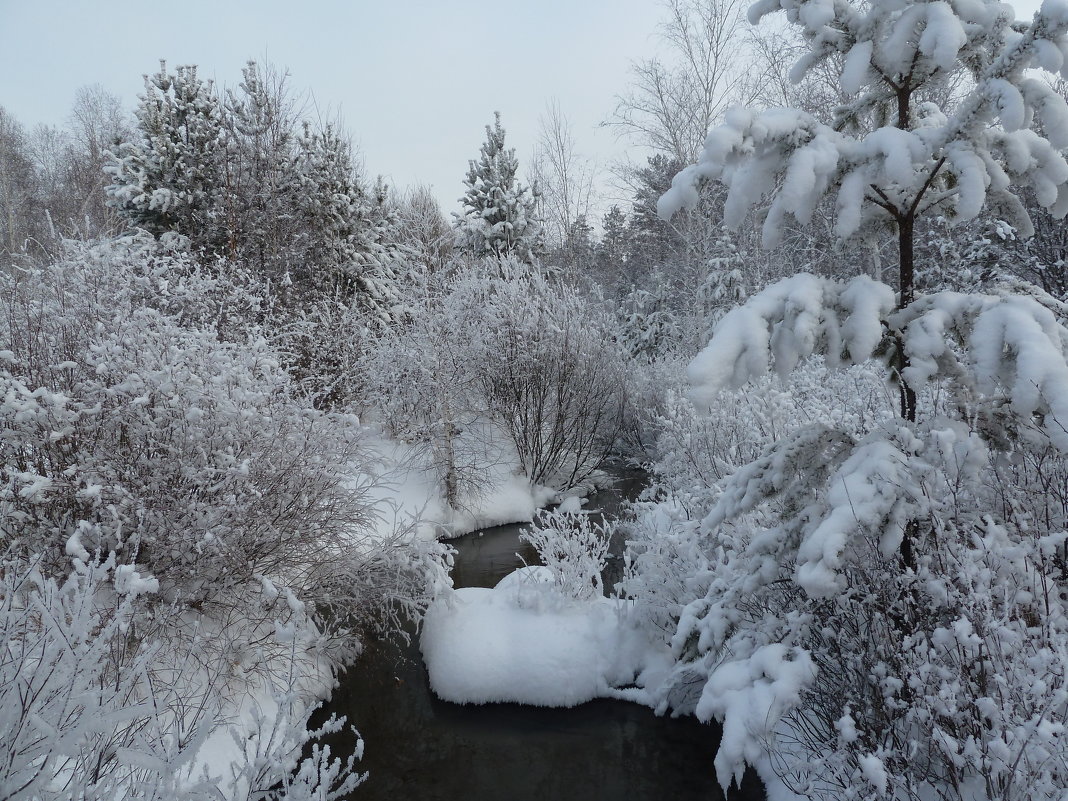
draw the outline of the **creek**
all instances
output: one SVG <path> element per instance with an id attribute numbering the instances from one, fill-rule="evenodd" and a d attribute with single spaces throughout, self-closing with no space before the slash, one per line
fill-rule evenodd
<path id="1" fill-rule="evenodd" d="M 514 704 L 458 705 L 438 700 L 431 691 L 416 637 L 407 642 L 367 640 L 364 652 L 341 681 L 325 711 L 347 716 L 366 742 L 359 768 L 370 776 L 352 795 L 359 801 L 614 801 L 716 801 L 725 798 L 715 779 L 712 761 L 719 741 L 719 728 L 701 724 L 692 717 L 659 717 L 643 706 L 616 700 L 597 700 L 569 709 L 531 707 Z M 535 551 L 519 538 L 524 524 L 488 528 L 450 541 L 457 551 L 452 574 L 454 587 L 491 586 L 519 566 L 538 563 Z M 593 494 L 587 506 L 614 517 L 625 500 L 636 496 L 644 484 L 644 476 L 623 472 L 612 489 Z M 756 777 L 748 773 L 742 789 L 729 792 L 730 801 L 755 801 L 765 796 Z M 335 754 L 351 753 L 353 737 L 338 735 L 328 740 Z M 618 558 L 606 570 L 606 587 L 619 578 Z"/>

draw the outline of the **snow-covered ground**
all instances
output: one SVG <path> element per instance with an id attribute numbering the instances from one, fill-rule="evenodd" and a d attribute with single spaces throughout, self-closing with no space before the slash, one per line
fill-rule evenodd
<path id="1" fill-rule="evenodd" d="M 519 461 L 511 444 L 498 440 L 493 443 L 492 456 L 479 465 L 480 490 L 461 499 L 462 510 L 450 509 L 444 501 L 440 473 L 433 465 L 426 449 L 397 442 L 379 434 L 369 433 L 369 447 L 376 456 L 377 469 L 372 478 L 371 497 L 377 502 L 380 518 L 378 522 L 380 533 L 386 534 L 415 522 L 421 539 L 449 539 L 483 528 L 532 520 L 537 510 L 559 499 L 558 493 L 548 487 L 532 484 L 522 472 Z"/>

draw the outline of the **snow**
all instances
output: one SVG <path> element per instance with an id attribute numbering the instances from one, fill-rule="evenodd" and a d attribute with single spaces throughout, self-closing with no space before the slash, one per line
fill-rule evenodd
<path id="1" fill-rule="evenodd" d="M 159 591 L 159 582 L 155 577 L 148 575 L 143 575 L 131 565 L 118 565 L 115 570 L 114 582 L 115 590 L 120 593 L 135 596 L 142 594 L 152 594 Z"/>
<path id="2" fill-rule="evenodd" d="M 1064 359 L 1068 349 L 1068 332 L 1052 313 L 1032 298 L 1015 296 L 969 295 L 942 291 L 925 297 L 895 315 L 894 325 L 905 332 L 905 344 L 911 364 L 905 371 L 905 379 L 916 388 L 940 375 L 967 375 L 978 391 L 989 396 L 1006 395 L 1014 412 L 1026 418 L 1034 414 L 1040 415 L 1040 426 L 1062 452 L 1068 452 L 1068 438 L 1063 421 L 1068 421 L 1068 365 Z M 950 345 L 957 338 L 968 347 L 966 359 L 959 359 Z"/>
<path id="3" fill-rule="evenodd" d="M 90 559 L 90 555 L 83 545 L 80 538 L 82 528 L 80 525 L 68 539 L 65 545 L 65 553 L 74 558 L 80 560 L 84 563 L 88 563 Z"/>
<path id="4" fill-rule="evenodd" d="M 861 769 L 862 774 L 867 781 L 870 782 L 879 794 L 885 793 L 887 785 L 888 779 L 887 773 L 885 767 L 880 759 L 873 755 L 866 755 L 858 758 L 858 762 Z"/>
<path id="5" fill-rule="evenodd" d="M 879 168 L 882 174 L 881 184 L 896 184 L 903 187 L 911 185 L 916 179 L 917 165 L 925 162 L 929 155 L 921 139 L 916 133 L 891 126 L 884 126 L 868 133 L 861 142 L 859 151 Z"/>
<path id="6" fill-rule="evenodd" d="M 619 688 L 641 680 L 643 685 L 666 666 L 667 651 L 655 649 L 630 620 L 628 601 L 600 597 L 581 603 L 558 593 L 546 568 L 522 568 L 506 577 L 493 588 L 461 588 L 438 599 L 429 609 L 424 620 L 421 645 L 432 688 L 441 699 L 462 704 L 509 702 L 551 707 L 570 707 L 601 697 L 619 697 Z"/>
<path id="7" fill-rule="evenodd" d="M 798 705 L 802 691 L 810 685 L 816 673 L 816 666 L 806 651 L 776 643 L 757 648 L 746 661 L 726 661 L 709 675 L 695 713 L 700 720 L 707 721 L 715 718 L 722 721 L 723 732 L 719 750 L 715 759 L 716 773 L 726 794 L 731 778 L 740 784 L 746 765 L 756 763 L 763 752 L 761 740 L 770 738 L 780 718 L 788 711 Z"/>
<path id="8" fill-rule="evenodd" d="M 741 387 L 747 381 L 765 375 L 773 365 L 777 374 L 786 375 L 802 359 L 819 352 L 833 363 L 845 352 L 852 363 L 859 363 L 868 358 L 883 336 L 882 321 L 894 307 L 894 292 L 888 287 L 863 275 L 843 284 L 801 272 L 770 286 L 727 314 L 718 324 L 711 342 L 690 364 L 687 373 L 692 386 L 691 397 L 697 406 L 708 408 L 721 390 Z"/>
<path id="9" fill-rule="evenodd" d="M 415 523 L 417 537 L 426 540 L 454 538 L 479 529 L 512 523 L 532 521 L 537 510 L 557 500 L 559 494 L 548 488 L 531 483 L 522 473 L 513 450 L 498 436 L 492 446 L 494 457 L 487 460 L 481 477 L 484 483 L 478 496 L 463 499 L 461 510 L 450 509 L 442 498 L 440 477 L 431 464 L 428 454 L 418 447 L 395 441 L 369 429 L 367 444 L 377 466 L 372 474 L 361 477 L 370 483 L 370 499 L 378 505 L 379 517 L 376 526 L 380 537 L 385 537 L 398 528 Z"/>
<path id="10" fill-rule="evenodd" d="M 1062 28 L 1068 25 L 1068 3 L 1063 0 L 1043 0 L 1039 11 L 1039 15 L 1047 20 L 1051 27 Z"/>
<path id="11" fill-rule="evenodd" d="M 1027 109 L 1023 93 L 1010 81 L 1003 79 L 995 79 L 989 82 L 989 90 L 995 98 L 1002 123 L 1007 131 L 1015 131 L 1027 125 Z"/>
<path id="12" fill-rule="evenodd" d="M 959 53 L 968 44 L 968 37 L 962 24 L 951 6 L 942 0 L 926 4 L 926 25 L 919 39 L 918 48 L 920 52 L 929 57 L 938 68 L 945 71 L 952 71 Z"/>
<path id="13" fill-rule="evenodd" d="M 1034 110 L 1042 125 L 1043 132 L 1053 146 L 1060 149 L 1068 148 L 1068 103 L 1062 95 L 1055 91 L 1044 81 L 1030 78 L 1020 81 L 1020 89 L 1025 100 Z"/>
<path id="14" fill-rule="evenodd" d="M 581 497 L 572 494 L 564 499 L 557 508 L 558 512 L 570 514 L 575 514 L 581 512 L 584 501 Z"/>
<path id="15" fill-rule="evenodd" d="M 873 43 L 869 41 L 860 41 L 853 45 L 843 62 L 840 81 L 843 89 L 848 94 L 858 94 L 872 78 L 871 61 L 873 50 Z"/>
<path id="16" fill-rule="evenodd" d="M 827 499 L 830 509 L 816 527 L 805 535 L 798 549 L 796 575 L 797 582 L 813 598 L 830 597 L 842 591 L 842 581 L 838 573 L 842 565 L 842 555 L 851 540 L 865 530 L 879 534 L 880 549 L 884 556 L 892 554 L 900 544 L 906 523 L 913 511 L 903 498 L 911 484 L 906 457 L 890 442 L 876 440 L 857 448 L 831 481 Z"/>
<path id="17" fill-rule="evenodd" d="M 856 722 L 850 713 L 847 706 L 845 714 L 835 722 L 835 728 L 839 731 L 839 735 L 845 743 L 855 742 L 858 738 L 858 732 L 856 726 Z"/>

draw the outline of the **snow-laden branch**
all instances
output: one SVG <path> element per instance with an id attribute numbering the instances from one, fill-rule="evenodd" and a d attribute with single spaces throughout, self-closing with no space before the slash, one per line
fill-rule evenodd
<path id="1" fill-rule="evenodd" d="M 795 109 L 772 109 L 759 113 L 734 108 L 709 135 L 699 161 L 679 173 L 657 207 L 663 219 L 697 204 L 699 183 L 712 178 L 729 186 L 724 222 L 736 228 L 751 208 L 770 198 L 761 236 L 766 247 L 778 245 L 787 215 L 806 225 L 817 203 L 834 191 L 837 236 L 849 237 L 877 218 L 910 219 L 930 190 L 951 202 L 951 216 L 959 222 L 975 218 L 991 194 L 1016 213 L 1010 223 L 1026 234 L 1032 229 L 1021 204 L 1004 201 L 1013 185 L 1031 185 L 1040 204 L 1059 218 L 1068 213 L 1068 164 L 1060 150 L 1068 145 L 1068 103 L 1044 82 L 1023 74 L 1029 68 L 1068 72 L 1068 2 L 1048 0 L 1023 34 L 1014 31 L 1002 5 L 990 3 L 919 3 L 896 11 L 883 4 L 873 4 L 863 13 L 847 3 L 824 0 L 762 0 L 750 15 L 755 18 L 780 9 L 802 24 L 813 50 L 797 68 L 801 74 L 833 53 L 843 54 L 842 88 L 860 96 L 853 109 L 897 105 L 897 122 L 854 136 Z M 950 115 L 932 102 L 914 103 L 913 92 L 951 72 L 958 61 L 977 65 L 975 86 Z M 1001 44 L 994 57 L 987 56 L 991 41 Z M 1030 130 L 1040 126 L 1042 137 Z"/>
<path id="2" fill-rule="evenodd" d="M 894 293 L 889 287 L 862 275 L 844 283 L 803 273 L 773 284 L 727 314 L 718 325 L 710 343 L 689 365 L 688 376 L 692 386 L 691 397 L 698 406 L 709 407 L 722 389 L 738 387 L 751 379 L 764 375 L 773 367 L 781 376 L 789 373 L 800 360 L 815 354 L 823 355 L 832 362 L 860 363 L 869 358 L 884 335 L 882 322 L 895 307 Z"/>
<path id="3" fill-rule="evenodd" d="M 1007 295 L 968 295 L 946 291 L 926 296 L 894 313 L 894 293 L 889 286 L 862 276 L 845 283 L 801 273 L 772 285 L 723 317 L 708 345 L 689 365 L 690 397 L 700 407 L 709 408 L 722 390 L 736 388 L 773 370 L 785 376 L 804 358 L 818 354 L 833 363 L 859 363 L 872 356 L 888 328 L 899 336 L 908 364 L 902 376 L 916 391 L 932 380 L 951 379 L 976 400 L 1007 400 L 1009 410 L 1021 419 L 1034 420 L 1057 448 L 1068 454 L 1068 331 L 1052 311 L 1031 297 Z"/>
<path id="4" fill-rule="evenodd" d="M 979 397 L 1007 399 L 1011 413 L 1023 419 L 1034 419 L 1058 449 L 1068 454 L 1068 331 L 1052 312 L 1032 298 L 1016 296 L 973 295 L 945 292 L 924 297 L 890 317 L 890 325 L 901 332 L 909 363 L 903 378 L 916 389 L 929 381 L 947 377 L 966 382 L 968 390 Z"/>

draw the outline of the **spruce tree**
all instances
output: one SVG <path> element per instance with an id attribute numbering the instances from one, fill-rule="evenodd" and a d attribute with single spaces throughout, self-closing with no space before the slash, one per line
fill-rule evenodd
<path id="1" fill-rule="evenodd" d="M 536 198 L 533 191 L 517 182 L 518 161 L 514 149 L 505 149 L 505 132 L 500 121 L 500 113 L 496 111 L 494 126 L 486 126 L 487 138 L 481 149 L 480 159 L 470 162 L 465 184 L 467 188 L 461 201 L 464 211 L 455 215 L 457 228 L 465 248 L 476 256 L 515 257 L 529 262 L 540 249 L 540 227 L 534 212 Z"/>

